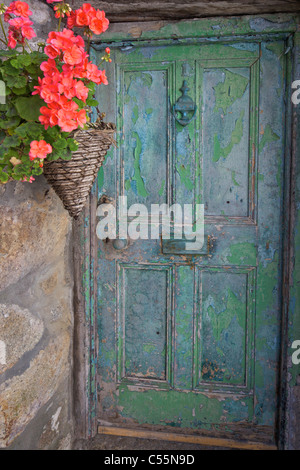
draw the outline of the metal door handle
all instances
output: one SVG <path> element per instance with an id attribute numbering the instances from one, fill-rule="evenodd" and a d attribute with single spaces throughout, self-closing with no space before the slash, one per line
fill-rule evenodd
<path id="1" fill-rule="evenodd" d="M 120 251 L 128 247 L 128 240 L 126 239 L 121 239 L 117 238 L 119 239 L 114 239 L 112 244 L 115 250 Z"/>
<path id="2" fill-rule="evenodd" d="M 197 108 L 196 104 L 193 101 L 191 97 L 186 94 L 189 90 L 185 79 L 181 88 L 182 95 L 173 106 L 172 111 L 174 116 L 176 120 L 180 125 L 185 126 L 190 123 L 195 116 Z M 180 112 L 181 118 L 177 117 Z"/>

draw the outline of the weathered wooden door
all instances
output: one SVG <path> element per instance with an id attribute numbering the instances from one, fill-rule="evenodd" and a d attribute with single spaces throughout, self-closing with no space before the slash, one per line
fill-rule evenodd
<path id="1" fill-rule="evenodd" d="M 97 293 L 98 325 L 98 423 L 127 427 L 183 430 L 190 433 L 208 430 L 237 431 L 243 436 L 255 429 L 264 430 L 273 435 L 277 416 L 278 367 L 280 355 L 281 293 L 281 249 L 285 119 L 285 44 L 283 40 L 258 41 L 164 45 L 131 43 L 112 46 L 112 63 L 106 67 L 109 84 L 98 96 L 107 118 L 117 123 L 117 150 L 111 150 L 98 178 L 98 200 L 105 193 L 115 204 L 119 195 L 127 195 L 129 205 L 143 202 L 150 212 L 151 204 L 205 204 L 205 233 L 216 239 L 210 255 L 163 254 L 161 240 L 131 240 L 125 249 L 116 249 L 112 240 L 98 241 Z M 173 106 L 181 95 L 184 80 L 189 89 L 187 93 L 196 105 L 195 117 L 185 127 L 174 119 Z M 95 62 L 103 55 L 99 47 L 93 51 Z"/>

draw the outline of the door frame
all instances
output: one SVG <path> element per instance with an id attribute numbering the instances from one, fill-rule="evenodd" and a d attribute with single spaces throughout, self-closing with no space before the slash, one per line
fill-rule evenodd
<path id="1" fill-rule="evenodd" d="M 300 15 L 290 14 L 207 18 L 174 22 L 128 23 L 116 23 L 111 25 L 109 31 L 101 36 L 101 47 L 115 43 L 146 43 L 156 41 L 160 44 L 183 43 L 189 37 L 189 43 L 207 43 L 214 42 L 218 39 L 223 42 L 235 40 L 259 40 L 267 37 L 278 38 L 284 37 L 287 41 L 287 68 L 286 113 L 285 160 L 284 213 L 282 259 L 283 282 L 282 289 L 281 360 L 279 378 L 280 387 L 279 394 L 276 441 L 279 449 L 290 449 L 293 430 L 291 420 L 293 396 L 300 371 L 300 366 L 291 365 L 291 344 L 296 339 L 300 339 L 300 294 L 296 291 L 300 281 L 300 253 L 295 251 L 300 245 L 300 214 L 296 207 L 300 205 L 300 188 L 296 188 L 296 179 L 300 177 L 300 162 L 295 159 L 300 150 L 300 130 L 297 136 L 300 120 L 300 103 L 297 107 L 291 103 L 291 83 L 300 78 L 300 32 L 297 31 Z M 97 251 L 96 224 L 97 192 L 97 179 L 85 208 L 77 221 L 73 220 L 74 318 L 73 362 L 73 409 L 75 421 L 75 438 L 88 439 L 97 434 L 97 394 L 96 373 L 98 353 L 97 344 L 97 319 L 96 315 L 97 299 L 96 273 Z M 92 45 L 97 49 L 97 43 Z"/>

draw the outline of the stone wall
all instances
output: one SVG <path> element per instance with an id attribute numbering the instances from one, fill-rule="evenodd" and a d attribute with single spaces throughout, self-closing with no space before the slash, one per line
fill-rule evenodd
<path id="1" fill-rule="evenodd" d="M 73 318 L 72 306 L 73 286 L 71 244 L 71 220 L 58 198 L 41 175 L 33 184 L 12 182 L 0 186 L 0 448 L 15 449 L 67 449 L 71 447 L 73 430 L 72 407 L 72 352 Z M 56 28 L 56 22 L 50 6 L 37 0 L 29 0 L 28 2 L 33 13 L 32 18 L 37 36 L 36 41 L 45 40 L 49 31 Z"/>

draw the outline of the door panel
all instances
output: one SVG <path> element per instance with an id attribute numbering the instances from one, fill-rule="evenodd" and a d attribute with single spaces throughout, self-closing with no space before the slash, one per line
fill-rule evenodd
<path id="1" fill-rule="evenodd" d="M 280 343 L 280 311 L 282 196 L 284 149 L 284 66 L 284 41 L 221 44 L 158 46 L 122 46 L 111 48 L 113 62 L 107 66 L 109 85 L 97 95 L 109 120 L 116 122 L 118 147 L 110 152 L 98 178 L 99 199 L 104 192 L 116 203 L 119 195 L 127 195 L 129 205 L 143 202 L 150 212 L 151 204 L 203 203 L 205 207 L 205 233 L 214 239 L 214 249 L 208 256 L 162 254 L 161 240 L 130 240 L 125 250 L 115 250 L 112 240 L 98 241 L 98 319 L 99 353 L 98 359 L 99 419 L 120 425 L 141 426 L 145 425 L 164 426 L 193 430 L 210 429 L 216 426 L 263 425 L 273 429 L 276 421 L 276 390 Z M 173 106 L 180 97 L 184 80 L 189 89 L 187 93 L 197 106 L 195 118 L 186 126 L 179 125 L 172 112 Z M 99 62 L 102 51 L 93 51 L 94 60 Z"/>

